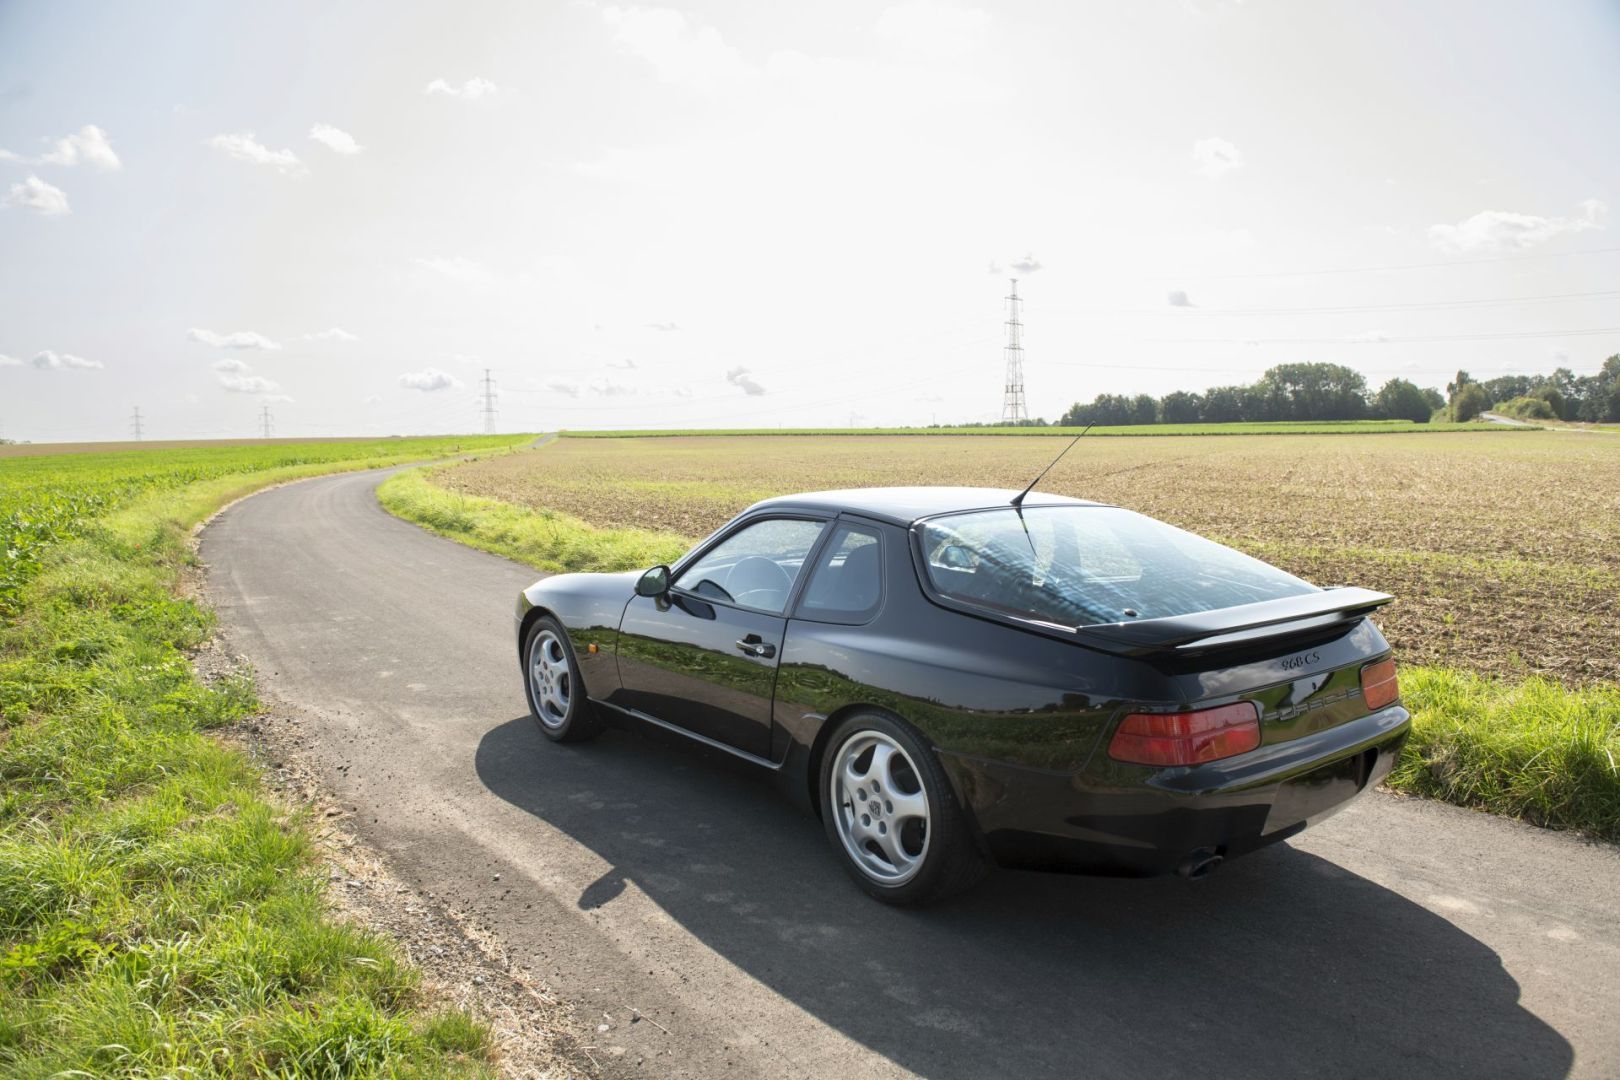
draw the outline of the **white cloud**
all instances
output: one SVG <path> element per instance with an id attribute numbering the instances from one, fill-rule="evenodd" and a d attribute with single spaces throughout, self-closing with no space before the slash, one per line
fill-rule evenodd
<path id="1" fill-rule="evenodd" d="M 501 93 L 500 88 L 493 82 L 483 77 L 473 77 L 458 85 L 454 85 L 442 78 L 436 78 L 427 85 L 423 93 L 430 95 L 441 95 L 465 101 L 476 101 L 495 98 Z"/>
<path id="2" fill-rule="evenodd" d="M 53 149 L 41 157 L 42 162 L 67 166 L 72 166 L 83 163 L 105 170 L 119 170 L 123 164 L 108 142 L 105 132 L 95 125 L 85 125 L 78 133 L 65 136 L 57 140 Z"/>
<path id="3" fill-rule="evenodd" d="M 477 261 L 460 256 L 450 257 L 419 257 L 412 260 L 418 266 L 449 278 L 466 283 L 488 284 L 496 281 L 496 275 L 487 267 Z"/>
<path id="4" fill-rule="evenodd" d="M 213 366 L 213 370 L 224 373 L 247 373 L 251 371 L 251 367 L 243 361 L 232 358 L 218 360 Z"/>
<path id="5" fill-rule="evenodd" d="M 953 59 L 972 51 L 980 42 L 991 21 L 989 14 L 980 9 L 933 3 L 928 0 L 906 0 L 908 2 L 886 8 L 880 15 L 874 27 L 875 34 L 909 51 L 940 59 Z"/>
<path id="6" fill-rule="evenodd" d="M 591 393 L 601 396 L 610 397 L 632 396 L 638 393 L 635 388 L 619 382 L 611 377 L 591 381 L 588 388 Z"/>
<path id="7" fill-rule="evenodd" d="M 308 170 L 291 149 L 272 150 L 257 141 L 253 133 L 248 130 L 234 133 L 215 135 L 208 140 L 209 145 L 234 159 L 272 167 L 286 176 L 304 176 Z"/>
<path id="8" fill-rule="evenodd" d="M 333 327 L 328 329 L 303 335 L 304 340 L 322 341 L 353 342 L 360 340 L 359 336 L 338 327 Z"/>
<path id="9" fill-rule="evenodd" d="M 8 207 L 18 207 L 31 209 L 45 216 L 67 215 L 71 212 L 65 192 L 41 180 L 36 176 L 30 175 L 24 181 L 12 184 L 3 204 Z"/>
<path id="10" fill-rule="evenodd" d="M 1455 225 L 1440 224 L 1430 227 L 1428 235 L 1432 243 L 1441 250 L 1451 252 L 1486 251 L 1529 248 L 1559 236 L 1606 228 L 1609 211 L 1607 204 L 1595 197 L 1581 202 L 1578 216 L 1567 218 L 1552 218 L 1502 211 L 1483 211 Z"/>
<path id="11" fill-rule="evenodd" d="M 368 395 L 362 399 L 362 403 L 369 406 L 375 406 L 383 403 L 384 399 L 381 395 L 372 394 L 374 395 Z"/>
<path id="12" fill-rule="evenodd" d="M 34 355 L 31 361 L 36 368 L 57 370 L 66 369 L 100 369 L 104 367 L 102 362 L 83 358 L 75 355 L 44 350 Z"/>
<path id="13" fill-rule="evenodd" d="M 681 12 L 667 8 L 607 7 L 602 10 L 603 20 L 614 30 L 614 40 L 621 53 L 638 57 L 652 64 L 662 82 L 684 84 L 707 89 L 733 82 L 751 73 L 737 49 L 728 45 L 713 27 L 691 25 Z"/>
<path id="14" fill-rule="evenodd" d="M 259 333 L 252 331 L 238 331 L 226 334 L 221 334 L 204 328 L 192 328 L 188 330 L 188 340 L 214 347 L 273 351 L 281 348 L 280 344 Z"/>
<path id="15" fill-rule="evenodd" d="M 0 354 L 0 367 L 13 366 L 21 366 L 23 362 L 21 359 L 12 357 L 4 354 Z"/>
<path id="16" fill-rule="evenodd" d="M 427 368 L 419 372 L 409 372 L 401 374 L 399 378 L 400 385 L 406 388 L 426 392 L 434 392 L 442 390 L 463 387 L 462 382 L 453 376 L 433 368 Z"/>
<path id="17" fill-rule="evenodd" d="M 741 389 L 749 396 L 760 396 L 766 393 L 765 388 L 751 377 L 747 368 L 743 367 L 736 367 L 726 372 L 725 376 L 726 380 Z"/>
<path id="18" fill-rule="evenodd" d="M 361 153 L 364 148 L 349 133 L 329 124 L 315 123 L 309 131 L 309 138 L 322 144 L 340 155 L 349 156 Z"/>
<path id="19" fill-rule="evenodd" d="M 1010 269 L 1019 274 L 1026 276 L 1042 269 L 1042 264 L 1030 253 L 1026 253 L 1022 258 L 1011 260 L 1008 265 Z"/>
<path id="20" fill-rule="evenodd" d="M 608 362 L 607 367 L 620 370 L 634 370 L 638 366 L 633 358 L 626 357 L 622 362 Z"/>
<path id="21" fill-rule="evenodd" d="M 581 387 L 575 383 L 554 381 L 545 384 L 545 389 L 554 393 L 572 398 L 576 398 L 580 395 Z"/>
<path id="22" fill-rule="evenodd" d="M 673 322 L 653 322 L 645 324 L 647 328 L 665 332 L 673 332 L 681 330 L 680 326 Z"/>
<path id="23" fill-rule="evenodd" d="M 32 165 L 51 164 L 71 167 L 83 163 L 105 170 L 119 170 L 123 165 L 111 147 L 104 132 L 96 125 L 85 125 L 79 132 L 56 139 L 51 149 L 37 158 L 29 158 L 0 148 L 0 160 Z"/>
<path id="24" fill-rule="evenodd" d="M 222 372 L 218 377 L 219 383 L 227 392 L 260 395 L 274 395 L 279 393 L 280 387 L 276 382 L 261 376 L 235 372 Z"/>
<path id="25" fill-rule="evenodd" d="M 1196 306 L 1190 300 L 1188 293 L 1183 290 L 1170 290 L 1167 295 L 1167 303 L 1173 307 L 1191 308 Z"/>
<path id="26" fill-rule="evenodd" d="M 1386 343 L 1391 339 L 1386 332 L 1379 330 L 1373 330 L 1349 335 L 1344 338 L 1344 342 L 1355 344 L 1380 343 Z"/>
<path id="27" fill-rule="evenodd" d="M 1244 163 L 1243 154 L 1231 143 L 1218 137 L 1210 137 L 1198 141 L 1193 145 L 1192 154 L 1198 173 L 1212 180 L 1242 167 Z"/>

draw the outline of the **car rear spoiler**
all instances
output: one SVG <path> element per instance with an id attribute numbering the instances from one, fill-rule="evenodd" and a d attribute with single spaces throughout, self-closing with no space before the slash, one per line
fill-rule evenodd
<path id="1" fill-rule="evenodd" d="M 1392 596 L 1363 588 L 1345 587 L 1322 590 L 1301 595 L 1179 616 L 1077 627 L 1075 632 L 1086 645 L 1119 655 L 1143 655 L 1153 653 L 1190 653 L 1258 641 L 1262 639 L 1358 621 L 1370 611 L 1393 600 Z"/>

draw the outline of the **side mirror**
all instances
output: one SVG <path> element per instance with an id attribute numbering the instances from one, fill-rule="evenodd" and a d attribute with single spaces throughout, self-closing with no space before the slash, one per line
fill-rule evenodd
<path id="1" fill-rule="evenodd" d="M 635 591 L 638 596 L 655 598 L 664 596 L 668 593 L 670 585 L 670 570 L 668 566 L 660 565 L 647 570 L 638 580 L 635 587 Z"/>

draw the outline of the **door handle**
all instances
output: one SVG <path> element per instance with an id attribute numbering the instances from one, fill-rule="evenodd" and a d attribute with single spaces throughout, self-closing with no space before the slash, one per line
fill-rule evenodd
<path id="1" fill-rule="evenodd" d="M 776 645 L 765 642 L 757 635 L 751 634 L 746 637 L 735 642 L 736 647 L 746 655 L 762 658 L 773 658 L 776 654 Z"/>

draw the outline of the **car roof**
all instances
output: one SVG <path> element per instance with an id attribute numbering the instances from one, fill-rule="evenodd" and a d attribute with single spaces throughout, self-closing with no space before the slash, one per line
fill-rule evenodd
<path id="1" fill-rule="evenodd" d="M 748 509 L 750 513 L 763 510 L 799 510 L 831 514 L 847 511 L 905 526 L 927 517 L 963 511 L 1006 507 L 1018 493 L 1016 489 L 934 486 L 913 486 L 846 489 L 781 496 L 761 501 Z M 1023 502 L 1023 507 L 1050 506 L 1093 506 L 1105 504 L 1063 496 L 1031 492 Z"/>

